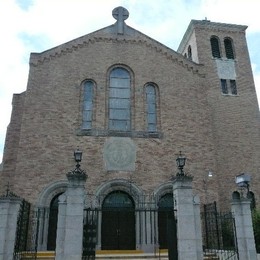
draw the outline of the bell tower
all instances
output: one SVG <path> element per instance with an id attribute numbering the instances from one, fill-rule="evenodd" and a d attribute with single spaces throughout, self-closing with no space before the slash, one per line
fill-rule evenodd
<path id="1" fill-rule="evenodd" d="M 192 20 L 190 23 L 178 49 L 179 52 L 193 62 L 201 64 L 204 67 L 206 83 L 205 89 L 198 85 L 207 97 L 210 112 L 212 116 L 211 125 L 214 135 L 215 156 L 217 180 L 226 180 L 219 184 L 219 197 L 223 199 L 222 203 L 225 204 L 223 195 L 227 192 L 234 181 L 234 177 L 243 171 L 250 172 L 254 179 L 256 190 L 260 180 L 258 175 L 260 152 L 260 126 L 259 109 L 254 82 L 246 38 L 246 32 L 247 26 L 212 22 L 208 20 Z"/>

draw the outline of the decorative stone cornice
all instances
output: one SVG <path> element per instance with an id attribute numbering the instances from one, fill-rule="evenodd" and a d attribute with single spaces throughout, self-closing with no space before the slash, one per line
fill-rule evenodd
<path id="1" fill-rule="evenodd" d="M 86 172 L 79 167 L 76 167 L 75 169 L 67 173 L 67 177 L 69 181 L 74 180 L 79 180 L 86 181 L 87 177 Z"/>
<path id="2" fill-rule="evenodd" d="M 176 182 L 176 181 L 187 182 L 192 182 L 193 178 L 193 176 L 187 175 L 177 175 L 173 177 L 173 181 Z"/>
<path id="3" fill-rule="evenodd" d="M 49 50 L 40 54 L 36 53 L 32 53 L 30 59 L 30 66 L 38 66 L 57 58 L 68 54 L 95 43 L 101 43 L 99 42 L 110 43 L 137 44 L 147 46 L 145 47 L 152 49 L 158 53 L 164 56 L 168 59 L 189 71 L 202 77 L 206 77 L 203 73 L 199 72 L 199 68 L 201 65 L 195 63 L 187 59 L 180 54 L 158 42 L 154 40 L 150 40 L 147 36 L 147 40 L 139 38 L 133 39 L 134 38 L 109 37 L 96 36 L 91 38 L 85 39 L 81 41 L 73 41 L 68 43 Z"/>
<path id="4" fill-rule="evenodd" d="M 0 199 L 11 199 L 16 198 L 17 199 L 21 199 L 19 196 L 14 193 L 10 191 L 9 192 L 5 192 L 7 193 L 1 196 L 0 195 Z"/>
<path id="5" fill-rule="evenodd" d="M 8 203 L 14 203 L 19 202 L 17 203 L 22 203 L 23 199 L 14 193 L 10 191 L 5 194 L 1 196 L 0 197 L 1 202 Z"/>

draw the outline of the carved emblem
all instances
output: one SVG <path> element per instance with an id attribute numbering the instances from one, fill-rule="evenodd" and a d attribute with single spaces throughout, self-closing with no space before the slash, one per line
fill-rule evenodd
<path id="1" fill-rule="evenodd" d="M 135 162 L 135 156 L 136 152 L 135 150 L 135 146 L 130 138 L 112 138 L 106 142 L 104 149 L 104 158 L 107 170 L 121 170 L 132 171 L 134 170 Z"/>

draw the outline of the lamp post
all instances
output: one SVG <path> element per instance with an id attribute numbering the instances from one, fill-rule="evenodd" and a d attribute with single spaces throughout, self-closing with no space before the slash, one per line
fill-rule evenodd
<path id="1" fill-rule="evenodd" d="M 85 184 L 88 177 L 84 170 L 81 169 L 80 164 L 82 157 L 82 152 L 78 149 L 73 153 L 76 164 L 75 168 L 67 173 L 68 184 L 66 192 L 62 196 L 59 205 L 59 209 L 57 229 L 56 244 L 56 260 L 71 259 L 82 259 L 83 230 L 84 228 L 84 212 L 86 196 Z"/>
<path id="2" fill-rule="evenodd" d="M 180 151 L 178 156 L 176 160 L 177 168 L 178 166 L 179 172 L 178 171 L 177 176 L 184 176 L 185 174 L 185 173 L 183 169 L 185 165 L 186 159 L 186 158 L 183 154 L 182 156 L 182 152 Z"/>
<path id="3" fill-rule="evenodd" d="M 249 176 L 247 173 L 243 173 L 241 174 L 236 176 L 235 181 L 238 187 L 242 189 L 245 188 L 247 191 L 247 197 L 251 196 L 250 195 L 250 186 L 249 184 L 251 180 L 250 174 Z"/>
<path id="4" fill-rule="evenodd" d="M 81 151 L 78 149 L 74 151 L 74 158 L 77 164 L 76 163 L 76 168 L 80 168 L 80 164 L 79 163 L 81 162 L 82 158 L 82 151 Z"/>
<path id="5" fill-rule="evenodd" d="M 86 174 L 85 171 L 80 168 L 80 163 L 82 159 L 82 151 L 81 151 L 78 149 L 74 151 L 74 159 L 76 163 L 76 168 L 68 173 L 67 175 L 68 177 L 77 176 L 83 176 L 81 177 L 86 178 Z"/>

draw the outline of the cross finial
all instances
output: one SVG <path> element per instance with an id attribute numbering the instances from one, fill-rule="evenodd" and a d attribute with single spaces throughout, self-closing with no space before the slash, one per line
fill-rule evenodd
<path id="1" fill-rule="evenodd" d="M 124 20 L 125 20 L 129 17 L 129 13 L 128 10 L 120 6 L 120 7 L 115 8 L 112 12 L 112 16 L 117 20 L 117 33 L 119 34 L 123 34 L 124 32 Z"/>

